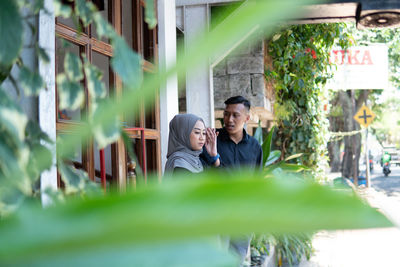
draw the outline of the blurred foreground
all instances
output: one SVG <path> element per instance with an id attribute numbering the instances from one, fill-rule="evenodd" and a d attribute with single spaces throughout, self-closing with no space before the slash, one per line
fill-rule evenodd
<path id="1" fill-rule="evenodd" d="M 371 206 L 378 209 L 388 217 L 398 227 L 357 230 L 321 231 L 314 237 L 313 244 L 315 250 L 313 255 L 309 261 L 303 261 L 297 266 L 302 267 L 369 267 L 382 266 L 389 267 L 400 266 L 400 258 L 398 254 L 398 250 L 400 243 L 400 187 L 396 186 L 400 180 L 400 168 L 393 168 L 392 175 L 387 178 L 383 177 L 381 168 L 377 168 L 372 175 L 371 180 L 372 188 L 360 188 L 358 191 L 359 195 L 366 199 Z"/>

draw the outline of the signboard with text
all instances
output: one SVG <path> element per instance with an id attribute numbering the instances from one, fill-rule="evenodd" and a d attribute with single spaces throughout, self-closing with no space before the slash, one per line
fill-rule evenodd
<path id="1" fill-rule="evenodd" d="M 328 80 L 326 88 L 333 89 L 384 89 L 388 88 L 388 50 L 386 45 L 382 44 L 376 44 L 369 46 L 361 46 L 351 47 L 345 50 L 340 48 L 334 48 L 330 54 L 330 61 L 338 66 L 336 71 L 334 66 L 333 71 L 334 75 L 332 79 Z"/>

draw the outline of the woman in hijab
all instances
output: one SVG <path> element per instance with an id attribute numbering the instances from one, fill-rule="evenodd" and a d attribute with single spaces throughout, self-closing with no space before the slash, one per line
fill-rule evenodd
<path id="1" fill-rule="evenodd" d="M 203 145 L 209 154 L 215 159 L 214 166 L 219 166 L 220 162 L 216 144 L 217 136 L 214 129 L 207 128 L 206 130 L 204 122 L 200 117 L 192 114 L 177 114 L 171 121 L 169 125 L 169 136 L 167 160 L 164 171 L 169 172 L 184 171 L 194 173 L 198 173 L 203 171 L 203 163 L 198 156 L 202 153 Z"/>

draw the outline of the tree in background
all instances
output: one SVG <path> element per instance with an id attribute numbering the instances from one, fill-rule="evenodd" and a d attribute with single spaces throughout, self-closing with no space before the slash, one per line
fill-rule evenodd
<path id="1" fill-rule="evenodd" d="M 382 110 L 387 105 L 382 103 L 378 100 L 383 90 L 349 90 L 344 91 L 333 92 L 330 100 L 332 108 L 329 115 L 330 125 L 330 131 L 335 132 L 348 132 L 359 131 L 360 127 L 358 123 L 354 121 L 353 117 L 355 113 L 367 100 L 371 103 L 372 109 L 377 115 L 377 117 L 372 125 L 372 132 L 376 133 L 377 139 L 383 141 L 382 137 L 387 136 L 389 129 L 381 126 L 383 121 L 388 117 L 380 115 L 383 114 Z M 354 44 L 359 45 L 367 45 L 375 43 L 384 43 L 388 46 L 389 64 L 389 79 L 392 85 L 396 88 L 400 88 L 400 79 L 397 74 L 400 70 L 399 62 L 400 56 L 400 48 L 399 44 L 400 30 L 396 28 L 373 29 L 357 30 L 354 24 L 346 24 L 343 30 L 353 37 Z M 351 136 L 346 136 L 341 140 L 332 141 L 328 144 L 331 172 L 341 171 L 343 177 L 353 177 L 355 170 L 357 177 L 359 172 L 358 164 L 361 150 L 361 134 L 358 133 Z M 342 161 L 340 161 L 341 145 L 344 144 L 344 153 Z"/>

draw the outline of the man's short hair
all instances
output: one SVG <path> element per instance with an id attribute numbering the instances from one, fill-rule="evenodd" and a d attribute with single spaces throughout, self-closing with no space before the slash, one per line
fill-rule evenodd
<path id="1" fill-rule="evenodd" d="M 234 96 L 232 97 L 231 97 L 224 102 L 225 105 L 234 104 L 243 104 L 249 112 L 251 106 L 250 101 L 245 98 L 242 96 Z"/>

